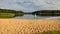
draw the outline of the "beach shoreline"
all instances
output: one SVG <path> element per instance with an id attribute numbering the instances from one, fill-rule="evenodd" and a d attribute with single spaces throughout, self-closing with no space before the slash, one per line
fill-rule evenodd
<path id="1" fill-rule="evenodd" d="M 18 33 L 21 34 L 27 33 L 25 34 L 36 33 L 46 31 L 51 30 L 49 31 L 56 30 L 60 30 L 60 20 L 43 20 L 45 19 L 41 20 L 39 19 L 37 20 L 33 19 L 35 20 L 29 19 L 30 20 L 26 19 L 0 19 L 0 33 L 7 34 L 7 33 L 10 34 L 15 34 L 13 33 L 18 34 Z"/>

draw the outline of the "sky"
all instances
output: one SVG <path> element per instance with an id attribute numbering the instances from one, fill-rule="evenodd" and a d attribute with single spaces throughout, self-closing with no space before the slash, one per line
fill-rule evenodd
<path id="1" fill-rule="evenodd" d="M 0 0 L 0 8 L 3 9 L 8 9 L 17 10 L 21 10 L 25 12 L 31 12 L 39 10 L 60 10 L 60 0 Z"/>

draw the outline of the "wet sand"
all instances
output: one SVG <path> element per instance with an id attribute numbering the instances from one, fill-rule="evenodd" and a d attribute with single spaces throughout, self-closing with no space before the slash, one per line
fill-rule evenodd
<path id="1" fill-rule="evenodd" d="M 36 20 L 28 19 L 30 20 L 24 19 L 0 19 L 0 34 L 34 34 L 40 32 L 51 30 L 60 30 L 60 20 L 38 20 L 40 19 Z"/>

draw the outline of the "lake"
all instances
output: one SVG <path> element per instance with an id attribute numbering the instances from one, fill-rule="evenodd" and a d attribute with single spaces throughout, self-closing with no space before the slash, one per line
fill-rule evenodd
<path id="1" fill-rule="evenodd" d="M 44 19 L 49 18 L 51 17 L 47 17 L 45 16 L 46 17 L 40 16 L 38 16 L 34 17 L 34 15 L 26 15 L 22 16 L 18 16 L 14 18 L 19 19 Z"/>

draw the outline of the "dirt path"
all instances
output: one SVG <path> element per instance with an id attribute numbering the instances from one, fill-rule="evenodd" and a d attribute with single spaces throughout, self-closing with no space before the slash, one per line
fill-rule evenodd
<path id="1" fill-rule="evenodd" d="M 0 19 L 0 34 L 31 34 L 41 32 L 51 30 L 60 30 L 60 20 L 32 20 L 20 19 Z"/>

